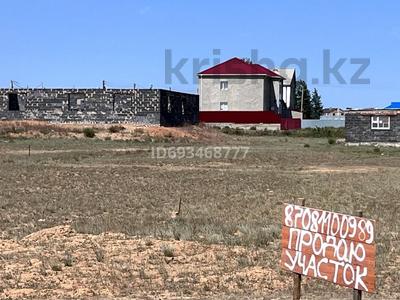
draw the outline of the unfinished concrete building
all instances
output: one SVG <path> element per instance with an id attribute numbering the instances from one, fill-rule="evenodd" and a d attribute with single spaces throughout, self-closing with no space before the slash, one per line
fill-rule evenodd
<path id="1" fill-rule="evenodd" d="M 194 124 L 198 122 L 199 100 L 197 95 L 159 89 L 0 89 L 0 120 L 44 120 L 53 122 L 68 123 L 130 123 L 151 124 L 165 126 L 180 126 L 186 124 Z"/>

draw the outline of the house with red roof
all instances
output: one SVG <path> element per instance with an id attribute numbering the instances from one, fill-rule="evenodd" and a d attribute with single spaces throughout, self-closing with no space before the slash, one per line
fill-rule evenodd
<path id="1" fill-rule="evenodd" d="M 283 91 L 286 78 L 279 73 L 259 65 L 237 58 L 233 58 L 229 60 L 198 73 L 199 81 L 199 92 L 200 96 L 199 103 L 200 114 L 199 115 L 200 122 L 211 123 L 270 124 L 282 124 L 282 119 L 291 119 L 290 109 L 294 103 L 286 103 L 283 99 Z M 300 122 L 295 122 L 297 127 Z M 294 89 L 292 93 L 294 96 Z"/>

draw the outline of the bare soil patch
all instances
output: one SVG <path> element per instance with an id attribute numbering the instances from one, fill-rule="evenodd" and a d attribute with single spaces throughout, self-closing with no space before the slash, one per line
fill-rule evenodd
<path id="1" fill-rule="evenodd" d="M 288 284 L 276 270 L 261 265 L 257 262 L 266 254 L 261 250 L 253 250 L 242 247 L 229 247 L 222 245 L 204 245 L 196 242 L 159 240 L 149 237 L 142 239 L 114 233 L 105 233 L 98 235 L 78 234 L 67 224 L 32 233 L 18 242 L 10 240 L 0 240 L 0 256 L 2 263 L 0 267 L 1 288 L 0 299 L 19 299 L 62 298 L 121 297 L 134 294 L 134 298 L 145 298 L 149 290 L 160 299 L 168 299 L 178 297 L 208 297 L 212 295 L 245 294 L 257 297 L 287 288 Z"/>

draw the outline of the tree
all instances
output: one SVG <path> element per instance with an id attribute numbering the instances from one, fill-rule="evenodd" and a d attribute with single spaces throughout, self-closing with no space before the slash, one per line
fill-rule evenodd
<path id="1" fill-rule="evenodd" d="M 242 58 L 242 62 L 243 61 L 248 64 L 253 64 L 252 60 L 249 58 Z"/>
<path id="2" fill-rule="evenodd" d="M 312 114 L 312 109 L 310 92 L 308 89 L 307 84 L 304 80 L 300 80 L 296 82 L 295 96 L 296 100 L 295 105 L 295 110 L 300 111 L 302 107 L 303 109 L 303 118 L 306 119 L 310 119 Z M 301 105 L 302 99 L 303 96 L 303 105 Z"/>
<path id="3" fill-rule="evenodd" d="M 314 88 L 314 90 L 312 94 L 311 101 L 312 111 L 311 118 L 314 119 L 319 119 L 322 114 L 323 110 L 323 106 L 322 104 L 321 97 L 318 92 L 317 89 Z"/>

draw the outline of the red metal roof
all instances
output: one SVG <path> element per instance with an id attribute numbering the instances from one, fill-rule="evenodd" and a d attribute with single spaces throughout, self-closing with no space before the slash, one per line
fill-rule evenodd
<path id="1" fill-rule="evenodd" d="M 285 79 L 283 77 L 276 73 L 258 64 L 254 64 L 246 62 L 243 60 L 236 57 L 214 66 L 199 73 L 201 75 L 266 75 L 270 77 L 279 78 Z"/>

